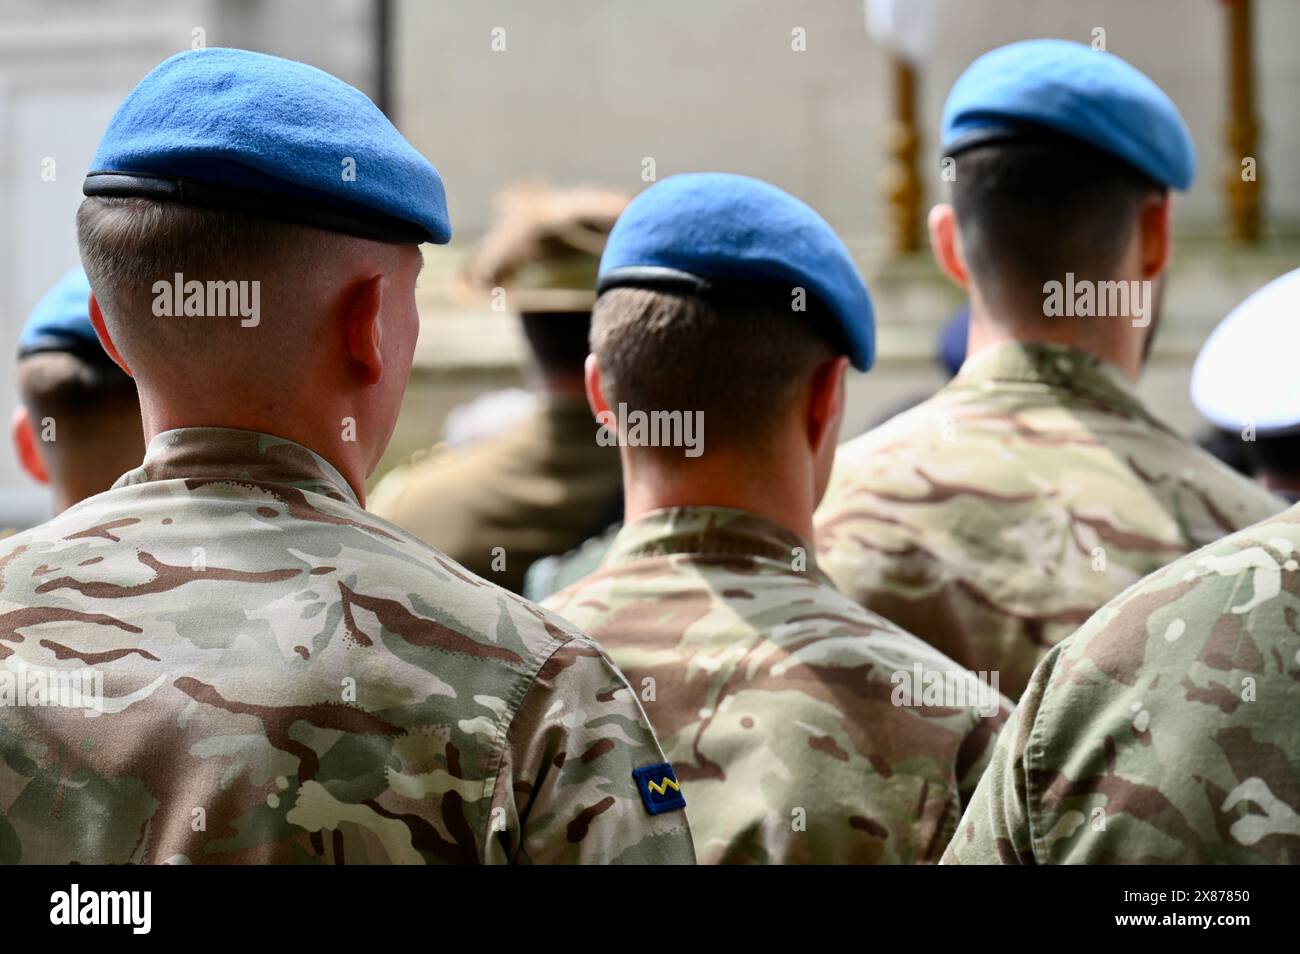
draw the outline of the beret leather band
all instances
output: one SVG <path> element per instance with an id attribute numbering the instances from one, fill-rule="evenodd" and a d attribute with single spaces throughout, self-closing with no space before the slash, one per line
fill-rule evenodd
<path id="1" fill-rule="evenodd" d="M 598 297 L 608 291 L 618 288 L 636 288 L 697 296 L 702 298 L 721 297 L 764 304 L 770 307 L 790 307 L 791 286 L 781 283 L 750 280 L 706 278 L 681 270 L 658 266 L 625 266 L 608 270 L 598 281 L 596 291 Z M 805 311 L 800 313 L 822 336 L 839 350 L 848 353 L 849 347 L 843 330 L 835 320 L 828 307 L 809 292 Z"/>
<path id="2" fill-rule="evenodd" d="M 1009 123 L 1001 125 L 993 125 L 970 130 L 954 141 L 944 153 L 948 156 L 955 156 L 972 149 L 984 146 L 1056 140 L 1081 142 L 1046 127 L 1027 123 L 1014 124 Z"/>
<path id="3" fill-rule="evenodd" d="M 1102 154 L 1123 165 L 1137 175 L 1148 180 L 1157 188 L 1167 190 L 1168 186 L 1153 179 L 1148 174 L 1120 156 L 1107 152 L 1084 140 L 1040 124 L 1027 121 L 986 126 L 969 130 L 953 141 L 944 154 L 949 157 L 955 157 L 971 150 L 988 146 L 1048 143 L 1056 142 L 1073 146 L 1082 146 Z"/>
<path id="4" fill-rule="evenodd" d="M 612 269 L 599 277 L 596 289 L 598 295 L 614 288 L 635 287 L 702 295 L 706 294 L 716 285 L 713 281 L 681 270 L 656 266 L 631 266 Z"/>
<path id="5" fill-rule="evenodd" d="M 85 177 L 82 191 L 85 196 L 155 199 L 202 207 L 237 211 L 261 217 L 347 234 L 366 239 L 395 244 L 418 244 L 426 240 L 425 230 L 413 223 L 362 208 L 351 211 L 340 209 L 336 198 L 328 208 L 315 199 L 216 184 L 193 179 L 112 172 L 92 172 Z"/>
<path id="6" fill-rule="evenodd" d="M 70 355 L 90 366 L 104 368 L 116 368 L 117 366 L 98 343 L 71 336 L 48 335 L 39 337 L 22 345 L 19 349 L 17 356 L 19 360 L 42 354 L 65 354 Z"/>
<path id="7" fill-rule="evenodd" d="M 688 272 L 663 266 L 624 266 L 608 270 L 598 279 L 596 292 L 598 296 L 614 288 L 630 287 L 697 295 L 701 297 L 718 296 L 788 306 L 793 286 L 777 282 L 740 279 L 707 278 Z M 808 312 L 817 314 L 828 310 L 811 291 L 808 295 Z"/>

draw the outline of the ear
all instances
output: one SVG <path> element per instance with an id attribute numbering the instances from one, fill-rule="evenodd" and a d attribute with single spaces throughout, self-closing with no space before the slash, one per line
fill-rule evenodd
<path id="1" fill-rule="evenodd" d="M 1160 196 L 1151 196 L 1144 200 L 1139 216 L 1142 277 L 1147 280 L 1154 279 L 1166 269 L 1172 258 L 1173 243 L 1172 238 L 1172 197 L 1168 191 Z"/>
<path id="2" fill-rule="evenodd" d="M 815 369 L 810 384 L 806 427 L 810 449 L 816 455 L 828 441 L 833 445 L 837 442 L 840 423 L 844 406 L 844 381 L 849 362 L 847 357 L 842 355 L 823 362 Z"/>
<path id="3" fill-rule="evenodd" d="M 387 282 L 382 274 L 375 274 L 351 286 L 343 300 L 343 317 L 346 348 L 352 363 L 365 384 L 374 385 L 382 379 L 385 363 L 382 351 L 381 319 Z"/>
<path id="4" fill-rule="evenodd" d="M 595 417 L 600 418 L 610 412 L 609 404 L 603 392 L 600 372 L 596 356 L 590 353 L 586 359 L 584 369 L 584 384 L 589 405 Z"/>
<path id="5" fill-rule="evenodd" d="M 49 476 L 38 449 L 38 438 L 33 428 L 27 408 L 21 405 L 15 408 L 11 420 L 11 435 L 17 457 L 24 471 L 36 481 L 43 484 L 49 484 Z"/>
<path id="6" fill-rule="evenodd" d="M 932 250 L 937 263 L 950 280 L 963 289 L 967 289 L 969 285 L 969 278 L 953 206 L 945 203 L 934 206 L 930 211 L 927 222 Z"/>
<path id="7" fill-rule="evenodd" d="M 131 370 L 126 364 L 115 345 L 107 329 L 102 310 L 93 292 L 88 299 L 89 314 L 92 325 L 101 344 L 107 354 L 122 371 L 129 376 L 133 377 Z"/>

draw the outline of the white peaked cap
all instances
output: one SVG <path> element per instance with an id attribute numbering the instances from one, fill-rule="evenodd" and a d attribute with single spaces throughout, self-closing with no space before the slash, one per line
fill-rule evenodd
<path id="1" fill-rule="evenodd" d="M 1300 428 L 1300 269 L 1293 270 L 1257 290 L 1228 314 L 1212 332 L 1197 357 L 1191 377 L 1191 400 L 1199 412 L 1215 426 L 1236 430 L 1253 423 L 1256 432 L 1278 432 Z"/>

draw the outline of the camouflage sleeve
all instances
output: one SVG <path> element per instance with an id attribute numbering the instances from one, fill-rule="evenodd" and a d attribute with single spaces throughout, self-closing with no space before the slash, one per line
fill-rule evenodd
<path id="1" fill-rule="evenodd" d="M 989 745 L 992 754 L 980 759 L 986 766 L 981 773 L 978 761 L 962 772 L 963 801 L 968 803 L 957 830 L 942 859 L 941 864 L 1035 864 L 1030 823 L 1031 797 L 1027 784 L 1026 752 L 1044 690 L 1051 677 L 1054 662 L 1060 651 L 1057 646 L 1037 667 L 1024 694 L 1002 729 L 995 745 Z M 979 780 L 972 796 L 965 787 L 973 780 Z"/>
<path id="2" fill-rule="evenodd" d="M 997 743 L 1013 711 L 1013 704 L 999 694 L 999 708 L 996 714 L 977 717 L 972 728 L 963 740 L 958 752 L 956 765 L 958 792 L 963 810 L 969 805 L 980 781 L 989 769 Z"/>
<path id="3" fill-rule="evenodd" d="M 650 814 L 643 803 L 633 770 L 667 761 L 635 694 L 621 673 L 596 645 L 585 638 L 568 640 L 549 657 L 525 695 L 507 733 L 505 754 L 490 815 L 487 856 L 489 862 L 568 863 L 695 864 L 695 853 L 684 810 Z"/>

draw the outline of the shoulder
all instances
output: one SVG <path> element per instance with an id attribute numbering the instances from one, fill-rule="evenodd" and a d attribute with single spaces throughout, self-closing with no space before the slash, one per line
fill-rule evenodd
<path id="1" fill-rule="evenodd" d="M 1269 858 L 1281 850 L 1275 810 L 1295 792 L 1294 754 L 1300 744 L 1300 666 L 1296 655 L 1295 620 L 1300 617 L 1300 512 L 1294 509 L 1184 557 L 1138 583 L 1103 608 L 1045 659 L 1034 678 L 1043 695 L 1027 731 L 1030 775 L 1061 780 L 1040 794 L 1045 826 L 1077 806 L 1067 793 L 1095 790 L 1112 794 L 1104 806 L 1111 828 L 1084 834 L 1069 843 L 1099 859 L 1166 860 L 1200 861 Z M 1123 792 L 1165 805 L 1167 810 L 1149 815 Z M 1190 825 L 1178 819 L 1204 819 Z"/>
<path id="2" fill-rule="evenodd" d="M 939 442 L 944 436 L 943 427 L 964 406 L 970 403 L 970 396 L 950 384 L 920 403 L 903 411 L 863 433 L 841 444 L 837 450 L 835 461 L 836 470 L 866 463 L 881 453 Z"/>
<path id="3" fill-rule="evenodd" d="M 1189 491 L 1203 495 L 1207 508 L 1217 510 L 1228 525 L 1227 530 L 1238 529 L 1278 514 L 1288 506 L 1286 502 L 1256 482 L 1239 473 L 1191 441 L 1177 434 L 1167 433 L 1164 440 L 1139 442 L 1131 449 L 1131 465 L 1143 481 L 1149 484 L 1170 482 L 1186 487 Z"/>
<path id="4" fill-rule="evenodd" d="M 1206 642 L 1227 629 L 1254 634 L 1252 638 L 1269 642 L 1289 637 L 1291 616 L 1300 608 L 1300 597 L 1292 592 L 1300 583 L 1300 506 L 1255 524 L 1182 557 L 1130 587 L 1096 613 L 1066 643 L 1064 661 L 1095 666 L 1099 673 L 1121 684 L 1132 685 L 1144 667 L 1158 666 L 1157 658 L 1183 657 L 1189 662 L 1199 657 Z"/>

